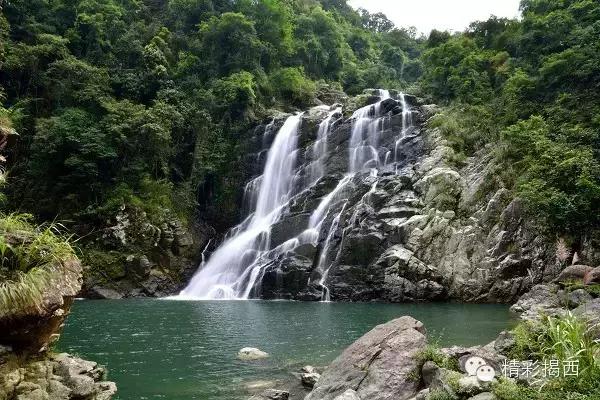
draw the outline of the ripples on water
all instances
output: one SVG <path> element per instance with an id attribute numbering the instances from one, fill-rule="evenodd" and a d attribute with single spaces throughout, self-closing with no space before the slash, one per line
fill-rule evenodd
<path id="1" fill-rule="evenodd" d="M 155 399 L 184 400 L 238 400 L 250 397 L 245 386 L 267 380 L 287 382 L 302 365 L 326 366 L 347 346 L 376 325 L 403 315 L 411 315 L 425 323 L 430 335 L 442 344 L 476 345 L 488 343 L 511 323 L 507 306 L 491 305 L 428 304 L 355 304 L 247 301 L 243 302 L 199 302 L 144 300 L 120 300 L 116 301 L 76 301 L 59 344 L 59 350 L 74 353 L 109 367 L 109 379 L 117 382 L 120 400 Z M 236 360 L 237 351 L 243 347 L 257 347 L 271 354 L 269 359 L 252 363 Z"/>

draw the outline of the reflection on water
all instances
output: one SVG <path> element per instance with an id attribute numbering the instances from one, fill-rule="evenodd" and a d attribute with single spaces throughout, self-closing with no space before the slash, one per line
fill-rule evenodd
<path id="1" fill-rule="evenodd" d="M 356 304 L 244 301 L 224 302 L 199 302 L 144 300 L 119 300 L 115 301 L 76 301 L 59 344 L 59 350 L 73 353 L 107 366 L 109 370 L 109 379 L 117 382 L 120 399 L 219 400 L 237 400 L 249 397 L 243 386 L 259 380 L 289 380 L 291 372 L 306 364 L 326 366 L 347 346 L 376 325 L 404 315 L 411 315 L 424 323 L 431 337 L 443 344 L 471 345 L 488 343 L 510 324 L 509 307 L 498 305 L 423 304 Z M 270 359 L 251 363 L 238 361 L 235 354 L 243 347 L 257 347 L 271 354 Z"/>

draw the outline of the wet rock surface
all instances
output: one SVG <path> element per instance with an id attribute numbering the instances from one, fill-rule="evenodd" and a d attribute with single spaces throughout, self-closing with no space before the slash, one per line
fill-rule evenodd
<path id="1" fill-rule="evenodd" d="M 336 301 L 386 301 L 390 302 L 456 300 L 471 302 L 514 302 L 535 285 L 555 279 L 561 269 L 554 256 L 554 245 L 541 237 L 524 216 L 523 204 L 493 180 L 493 159 L 484 148 L 459 169 L 450 163 L 453 151 L 438 130 L 428 127 L 428 120 L 438 109 L 408 95 L 406 101 L 412 122 L 407 128 L 403 122 L 403 103 L 397 99 L 387 99 L 378 106 L 384 114 L 379 140 L 379 149 L 388 149 L 391 162 L 380 164 L 376 175 L 369 171 L 357 173 L 335 197 L 328 208 L 316 246 L 293 246 L 292 240 L 307 227 L 307 219 L 325 197 L 335 189 L 347 173 L 350 157 L 348 146 L 353 126 L 348 110 L 334 122 L 327 138 L 328 151 L 324 160 L 325 175 L 313 186 L 300 190 L 309 175 L 316 128 L 331 109 L 322 107 L 307 113 L 301 126 L 300 141 L 303 145 L 298 156 L 299 167 L 296 176 L 298 188 L 286 214 L 273 228 L 271 234 L 272 246 L 291 246 L 269 263 L 252 291 L 253 297 L 307 300 L 322 300 L 324 292 Z M 260 136 L 261 129 L 256 128 L 256 154 L 248 158 L 248 170 L 258 175 L 264 166 L 265 157 L 274 135 Z M 284 117 L 273 120 L 272 133 L 283 123 Z M 379 99 L 372 92 L 372 97 L 364 97 L 363 101 L 375 102 Z M 348 99 L 345 106 L 352 107 L 352 100 Z"/>
<path id="2" fill-rule="evenodd" d="M 204 224 L 196 224 L 188 227 L 178 218 L 174 216 L 166 217 L 162 223 L 152 223 L 146 213 L 138 209 L 123 207 L 121 211 L 105 223 L 108 227 L 95 239 L 88 243 L 84 261 L 84 281 L 80 296 L 92 299 L 117 299 L 133 297 L 163 297 L 178 293 L 191 278 L 201 260 L 203 251 L 215 241 L 216 233 L 213 228 Z"/>

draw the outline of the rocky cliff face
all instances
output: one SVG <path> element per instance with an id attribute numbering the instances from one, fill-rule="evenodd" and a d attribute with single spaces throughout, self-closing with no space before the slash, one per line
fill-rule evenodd
<path id="1" fill-rule="evenodd" d="M 253 291 L 254 297 L 321 300 L 326 289 L 332 300 L 354 301 L 380 300 L 394 302 L 454 299 L 473 302 L 512 302 L 538 282 L 551 280 L 558 272 L 553 245 L 542 239 L 524 217 L 522 205 L 506 188 L 490 189 L 490 174 L 494 161 L 485 149 L 469 160 L 463 168 L 456 168 L 451 164 L 452 150 L 437 130 L 428 127 L 428 121 L 436 112 L 436 106 L 426 104 L 414 97 L 406 96 L 404 105 L 397 96 L 383 101 L 380 106 L 385 117 L 380 135 L 380 148 L 392 149 L 396 162 L 357 173 L 339 190 L 327 212 L 317 245 L 302 245 L 282 254 L 268 264 Z M 296 237 L 306 228 L 309 219 L 324 197 L 331 193 L 343 181 L 348 169 L 353 122 L 349 117 L 356 99 L 347 102 L 343 117 L 334 124 L 327 138 L 329 150 L 324 160 L 325 175 L 309 190 L 299 190 L 290 203 L 288 213 L 271 229 L 271 248 L 276 247 Z M 305 114 L 301 126 L 298 176 L 305 176 L 309 169 L 319 124 L 332 111 L 320 107 Z M 247 157 L 250 170 L 258 174 L 262 169 L 272 137 L 267 135 L 263 126 L 255 130 L 255 152 Z M 403 107 L 410 106 L 412 125 L 406 130 Z M 377 102 L 378 97 L 362 96 L 368 102 Z M 273 124 L 282 124 L 282 118 L 277 118 Z"/>
<path id="2" fill-rule="evenodd" d="M 49 278 L 41 287 L 41 303 L 36 306 L 24 306 L 16 302 L 10 310 L 0 309 L 0 400 L 42 400 L 46 399 L 67 400 L 75 399 L 96 400 L 109 400 L 116 392 L 116 384 L 104 380 L 106 371 L 95 363 L 65 354 L 53 354 L 49 352 L 50 346 L 58 340 L 64 321 L 68 315 L 74 298 L 80 290 L 82 281 L 82 267 L 77 259 L 71 258 L 47 267 Z"/>
<path id="3" fill-rule="evenodd" d="M 93 241 L 89 242 L 85 251 L 84 282 L 81 296 L 94 299 L 119 299 L 125 297 L 162 297 L 176 293 L 184 286 L 196 269 L 200 261 L 202 251 L 216 235 L 214 229 L 209 226 L 201 224 L 187 226 L 175 215 L 165 218 L 159 223 L 151 222 L 146 213 L 134 207 L 122 207 L 119 213 L 106 222 L 106 227 Z"/>

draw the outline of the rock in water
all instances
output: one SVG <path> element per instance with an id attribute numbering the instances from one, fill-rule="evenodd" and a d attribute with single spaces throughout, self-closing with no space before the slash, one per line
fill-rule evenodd
<path id="1" fill-rule="evenodd" d="M 308 365 L 305 366 L 301 368 L 301 370 L 302 373 L 318 373 L 317 369 L 315 367 Z"/>
<path id="2" fill-rule="evenodd" d="M 288 400 L 289 398 L 289 392 L 285 391 L 272 389 L 268 389 L 259 395 L 251 397 L 249 400 Z"/>
<path id="3" fill-rule="evenodd" d="M 312 389 L 316 384 L 320 378 L 320 374 L 319 374 L 315 372 L 311 372 L 313 373 L 306 373 L 302 374 L 301 379 L 303 386 L 307 387 Z"/>
<path id="4" fill-rule="evenodd" d="M 342 395 L 341 399 L 354 399 L 346 396 L 348 390 L 353 390 L 359 399 L 378 400 L 406 400 L 412 398 L 418 391 L 418 383 L 409 376 L 418 366 L 418 362 L 415 357 L 419 351 L 425 348 L 427 341 L 423 324 L 411 317 L 405 316 L 376 327 L 346 349 L 325 371 L 315 386 L 314 390 L 304 400 L 335 400 Z"/>
<path id="5" fill-rule="evenodd" d="M 238 359 L 245 361 L 251 361 L 268 358 L 269 354 L 256 348 L 242 348 L 238 353 Z"/>

